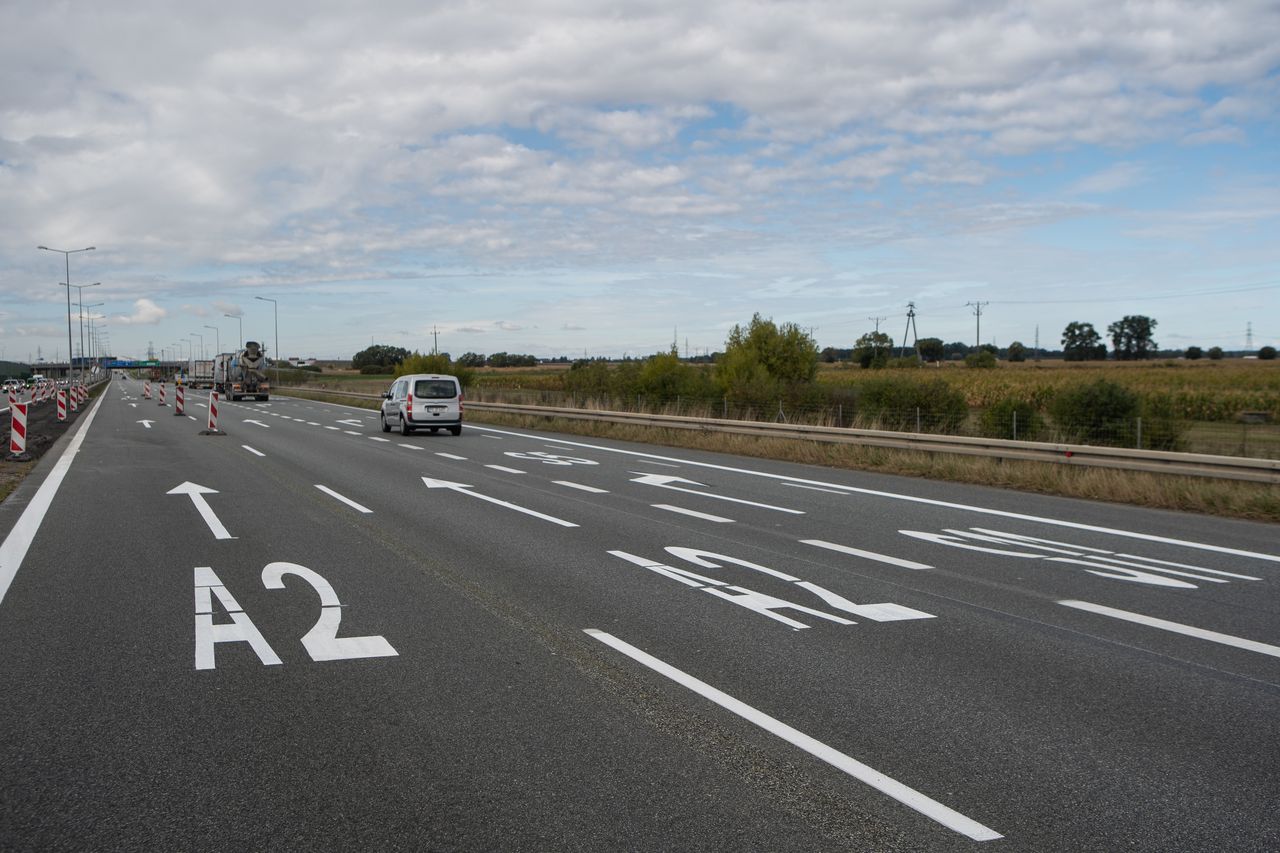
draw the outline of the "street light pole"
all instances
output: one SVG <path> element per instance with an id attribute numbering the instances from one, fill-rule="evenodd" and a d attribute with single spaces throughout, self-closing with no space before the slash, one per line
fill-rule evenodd
<path id="1" fill-rule="evenodd" d="M 90 361 L 93 359 L 94 347 L 93 328 L 92 317 L 89 317 L 90 331 L 88 342 L 88 349 Z M 83 314 L 85 308 L 90 309 L 103 306 L 106 303 L 95 303 L 87 306 L 82 306 L 81 313 L 83 323 Z M 82 359 L 84 355 L 83 343 L 82 345 Z"/>
<path id="2" fill-rule="evenodd" d="M 65 268 L 66 272 L 67 300 L 68 357 L 68 367 L 67 378 L 69 383 L 71 376 L 71 353 L 72 343 L 70 317 L 70 293 L 69 264 L 69 255 L 73 253 L 89 251 L 95 250 L 97 248 L 92 246 L 74 250 L 63 250 L 55 249 L 45 246 L 37 246 L 39 250 L 55 252 L 64 254 Z"/>
<path id="3" fill-rule="evenodd" d="M 214 329 L 215 333 L 215 356 L 220 354 L 220 331 L 218 327 L 213 325 L 204 324 L 204 328 Z"/>
<path id="4" fill-rule="evenodd" d="M 236 319 L 239 325 L 239 335 L 238 342 L 234 349 L 238 350 L 244 343 L 242 323 L 242 316 L 228 314 L 224 314 L 224 317 Z"/>
<path id="5" fill-rule="evenodd" d="M 273 345 L 276 353 L 275 361 L 276 369 L 276 385 L 279 386 L 280 380 L 280 354 L 278 342 L 278 306 L 277 299 L 260 296 L 253 297 L 259 300 L 271 302 L 273 305 L 273 313 L 274 331 L 275 337 Z"/>
<path id="6" fill-rule="evenodd" d="M 69 285 L 77 288 L 78 294 L 79 317 L 78 318 L 79 324 L 81 348 L 80 352 L 81 360 L 81 367 L 80 374 L 81 380 L 83 383 L 84 373 L 85 345 L 84 340 L 83 307 L 83 289 L 89 287 L 96 286 L 100 286 L 101 282 L 84 285 Z"/>

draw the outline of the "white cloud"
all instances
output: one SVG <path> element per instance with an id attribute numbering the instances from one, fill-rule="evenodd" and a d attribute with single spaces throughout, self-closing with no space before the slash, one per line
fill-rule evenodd
<path id="1" fill-rule="evenodd" d="M 151 299 L 141 298 L 134 302 L 135 311 L 130 316 L 120 315 L 113 318 L 110 322 L 117 325 L 155 325 L 167 316 L 168 312 L 163 308 L 157 305 Z"/>

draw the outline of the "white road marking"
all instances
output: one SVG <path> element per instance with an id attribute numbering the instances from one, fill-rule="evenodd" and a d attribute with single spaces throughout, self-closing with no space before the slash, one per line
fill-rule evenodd
<path id="1" fill-rule="evenodd" d="M 843 485 L 705 462 L 667 457 L 658 457 L 643 452 L 560 439 L 554 439 L 487 427 L 473 425 L 472 429 L 480 431 L 486 430 L 523 438 L 554 441 L 564 445 L 643 458 L 658 458 L 681 464 L 782 481 L 800 483 L 815 486 L 843 489 L 853 493 L 942 507 L 968 512 L 999 516 L 1117 536 L 1157 542 L 1280 563 L 1280 554 L 1270 554 L 1112 528 L 927 498 Z"/>
<path id="2" fill-rule="evenodd" d="M 852 494 L 849 491 L 841 489 L 826 488 L 802 484 L 800 483 L 785 482 L 781 485 L 835 494 L 846 495 Z"/>
<path id="3" fill-rule="evenodd" d="M 608 494 L 607 490 L 567 481 L 552 481 L 556 484 L 575 489 L 594 494 Z"/>
<path id="4" fill-rule="evenodd" d="M 312 422 L 308 421 L 307 424 L 308 425 L 316 426 L 320 426 L 320 424 L 316 422 Z"/>
<path id="5" fill-rule="evenodd" d="M 503 506 L 518 512 L 542 519 L 561 526 L 572 528 L 580 525 L 504 501 L 471 491 L 471 486 L 464 484 L 422 477 L 422 481 L 429 489 L 444 488 L 498 505 Z"/>
<path id="6" fill-rule="evenodd" d="M 391 441 L 390 439 L 374 436 L 368 436 L 369 439 L 379 442 L 390 443 Z"/>
<path id="7" fill-rule="evenodd" d="M 0 602 L 2 602 L 13 579 L 23 563 L 26 554 L 52 502 L 80 448 L 101 403 L 106 398 L 100 396 L 45 480 L 38 489 L 0 546 Z"/>
<path id="8" fill-rule="evenodd" d="M 893 557 L 821 540 L 801 540 L 802 544 L 807 544 L 826 549 L 914 570 L 927 570 L 935 567 L 928 565 L 900 558 Z"/>
<path id="9" fill-rule="evenodd" d="M 650 460 L 644 460 L 649 464 L 664 467 L 673 468 L 677 468 L 681 467 L 680 465 L 661 462 Z"/>
<path id="10" fill-rule="evenodd" d="M 805 514 L 803 511 L 766 504 L 714 493 L 685 488 L 671 484 L 678 483 L 700 486 L 704 484 L 674 476 L 639 472 L 629 472 L 640 476 L 631 480 L 633 482 L 655 486 L 662 488 L 712 499 L 757 507 L 790 514 L 799 515 Z"/>
<path id="11" fill-rule="evenodd" d="M 255 455 L 259 457 L 265 457 L 265 454 L 248 445 L 242 445 L 242 448 Z"/>
<path id="12" fill-rule="evenodd" d="M 757 709 L 607 633 L 596 629 L 583 629 L 586 634 L 736 715 L 793 745 L 950 829 L 977 841 L 987 841 L 1002 838 L 1001 834 L 911 788 Z"/>
<path id="13" fill-rule="evenodd" d="M 270 428 L 269 425 L 257 420 L 253 419 L 247 419 L 241 422 L 248 424 L 255 424 L 263 428 Z"/>
<path id="14" fill-rule="evenodd" d="M 400 443 L 399 446 L 410 449 L 419 451 L 423 449 L 421 446 L 413 444 L 405 443 Z"/>
<path id="15" fill-rule="evenodd" d="M 188 419 L 195 421 L 198 420 L 193 416 L 187 415 Z"/>
<path id="16" fill-rule="evenodd" d="M 137 423 L 143 424 L 144 428 L 150 430 L 154 421 L 145 419 L 136 421 Z"/>
<path id="17" fill-rule="evenodd" d="M 362 513 L 371 514 L 373 511 L 356 502 L 321 484 L 315 484 L 315 488 L 325 493 Z"/>
<path id="18" fill-rule="evenodd" d="M 442 452 L 438 452 L 434 454 L 443 458 L 460 461 L 466 461 L 467 457 L 449 453 Z"/>
<path id="19" fill-rule="evenodd" d="M 165 494 L 184 494 L 188 496 L 200 515 L 215 537 L 220 540 L 234 539 L 222 524 L 205 499 L 205 494 L 219 494 L 217 490 L 187 481 L 170 490 Z"/>
<path id="20" fill-rule="evenodd" d="M 339 428 L 334 426 L 325 426 L 324 428 L 329 430 L 338 431 L 339 431 Z"/>
<path id="21" fill-rule="evenodd" d="M 351 435 L 364 435 L 361 432 L 352 430 L 343 430 L 344 433 Z"/>
<path id="22" fill-rule="evenodd" d="M 1280 646 L 1272 645 L 1140 614 L 1077 600 L 1061 600 L 1059 604 L 1068 607 L 1156 628 L 1280 658 Z"/>
<path id="23" fill-rule="evenodd" d="M 485 466 L 485 467 L 503 472 L 515 474 L 522 474 L 527 473 L 521 470 L 494 464 L 490 464 Z"/>
<path id="24" fill-rule="evenodd" d="M 704 520 L 720 523 L 734 523 L 733 519 L 726 518 L 696 511 L 672 505 L 664 504 L 651 504 L 652 507 L 677 513 Z"/>

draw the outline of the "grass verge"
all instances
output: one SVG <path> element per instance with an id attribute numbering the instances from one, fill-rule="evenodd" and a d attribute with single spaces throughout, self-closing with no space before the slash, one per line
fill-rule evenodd
<path id="1" fill-rule="evenodd" d="M 846 469 L 919 477 L 1156 508 L 1280 523 L 1280 486 L 1218 479 L 1080 467 L 1034 462 L 751 436 L 744 436 L 553 418 L 521 416 L 470 410 L 466 417 L 475 422 L 710 451 Z M 362 400 L 284 388 L 284 393 L 360 407 Z M 371 401 L 362 407 L 377 410 Z"/>

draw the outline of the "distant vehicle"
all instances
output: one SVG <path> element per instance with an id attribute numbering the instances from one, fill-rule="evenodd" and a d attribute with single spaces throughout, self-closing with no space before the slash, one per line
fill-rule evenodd
<path id="1" fill-rule="evenodd" d="M 246 341 L 244 348 L 235 353 L 221 353 L 213 361 L 213 388 L 233 402 L 250 396 L 260 401 L 268 401 L 270 388 L 265 372 L 267 359 L 261 345 L 255 341 Z"/>
<path id="2" fill-rule="evenodd" d="M 212 388 L 214 383 L 214 360 L 195 360 L 192 365 L 192 369 L 188 375 L 188 386 L 195 388 Z"/>
<path id="3" fill-rule="evenodd" d="M 16 392 L 22 390 L 23 390 L 23 384 L 19 379 L 6 379 L 0 386 L 0 390 L 5 392 L 12 391 Z"/>
<path id="4" fill-rule="evenodd" d="M 444 427 L 456 437 L 462 433 L 463 406 L 462 389 L 456 377 L 451 375 L 413 374 L 398 378 L 383 396 L 380 413 L 380 423 L 383 432 L 390 432 L 393 423 L 398 425 L 401 435 L 409 435 L 416 429 L 428 429 L 433 433 Z"/>

